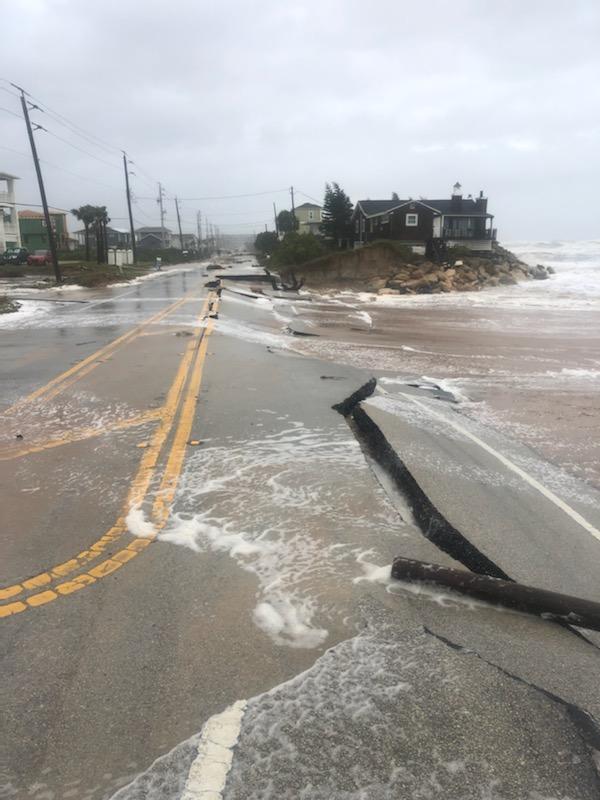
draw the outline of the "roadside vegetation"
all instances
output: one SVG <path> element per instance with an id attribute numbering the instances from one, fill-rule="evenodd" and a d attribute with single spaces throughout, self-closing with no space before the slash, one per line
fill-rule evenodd
<path id="1" fill-rule="evenodd" d="M 256 236 L 254 247 L 261 264 L 277 267 L 297 266 L 313 260 L 339 249 L 347 247 L 352 238 L 351 222 L 353 207 L 350 199 L 337 183 L 326 184 L 319 235 L 298 232 L 300 227 L 297 217 L 291 211 L 285 210 L 280 211 L 277 217 L 277 231 L 263 231 Z"/>
<path id="2" fill-rule="evenodd" d="M 136 265 L 125 265 L 118 267 L 114 265 L 78 258 L 76 253 L 69 251 L 59 252 L 59 260 L 64 284 L 76 284 L 87 288 L 102 287 L 114 283 L 130 281 L 153 270 L 156 258 L 160 256 L 163 266 L 178 264 L 201 257 L 200 254 L 190 253 L 184 256 L 180 250 L 171 249 L 167 250 L 144 250 Z M 54 284 L 54 270 L 52 265 L 0 265 L 0 278 L 26 278 L 28 287 L 31 280 L 39 279 L 40 284 Z"/>

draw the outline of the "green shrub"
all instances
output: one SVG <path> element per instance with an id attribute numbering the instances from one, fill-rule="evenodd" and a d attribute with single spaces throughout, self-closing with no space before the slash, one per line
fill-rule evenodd
<path id="1" fill-rule="evenodd" d="M 286 266 L 296 266 L 317 258 L 329 252 L 318 237 L 311 233 L 307 234 L 288 233 L 279 244 L 273 253 L 270 260 L 270 264 L 281 267 Z"/>
<path id="2" fill-rule="evenodd" d="M 366 248 L 375 247 L 384 248 L 390 250 L 400 257 L 405 261 L 410 262 L 414 261 L 416 255 L 413 251 L 410 245 L 407 245 L 399 241 L 388 239 L 381 239 L 379 240 L 375 240 L 365 245 Z"/>

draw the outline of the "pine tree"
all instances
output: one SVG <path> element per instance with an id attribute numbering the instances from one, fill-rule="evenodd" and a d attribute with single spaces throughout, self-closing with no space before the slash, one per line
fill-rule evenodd
<path id="1" fill-rule="evenodd" d="M 344 241 L 351 237 L 351 222 L 353 210 L 353 206 L 350 199 L 337 183 L 326 184 L 322 213 L 322 222 L 320 229 L 324 236 L 335 239 L 339 247 L 343 246 Z"/>

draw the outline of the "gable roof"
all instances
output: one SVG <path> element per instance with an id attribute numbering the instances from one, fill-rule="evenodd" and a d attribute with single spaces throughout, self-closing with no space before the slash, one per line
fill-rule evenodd
<path id="1" fill-rule="evenodd" d="M 302 208 L 306 208 L 310 209 L 315 208 L 319 209 L 322 207 L 316 203 L 312 203 L 306 202 L 302 204 L 295 207 L 296 209 L 297 210 Z"/>
<path id="2" fill-rule="evenodd" d="M 360 207 L 364 214 L 368 217 L 378 216 L 409 204 L 418 204 L 424 206 L 444 215 L 465 215 L 485 217 L 492 216 L 481 210 L 481 209 L 473 198 L 461 198 L 460 207 L 456 208 L 455 201 L 448 199 L 431 200 L 423 198 L 424 199 L 394 200 L 359 200 L 356 207 Z"/>
<path id="3" fill-rule="evenodd" d="M 170 234 L 173 232 L 169 228 L 165 227 L 155 226 L 147 226 L 141 227 L 136 229 L 136 233 L 145 234 L 156 233 L 160 234 L 163 230 L 166 234 Z"/>

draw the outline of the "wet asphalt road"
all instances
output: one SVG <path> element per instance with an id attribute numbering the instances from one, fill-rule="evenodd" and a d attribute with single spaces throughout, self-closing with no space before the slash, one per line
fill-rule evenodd
<path id="1" fill-rule="evenodd" d="M 212 320 L 201 267 L 108 292 L 85 305 L 66 304 L 23 327 L 1 331 L 0 365 L 5 419 L 2 447 L 3 606 L 15 612 L 3 619 L 3 797 L 99 799 L 134 781 L 124 797 L 180 797 L 198 746 L 181 744 L 199 732 L 208 719 L 239 699 L 250 699 L 224 797 L 301 797 L 349 797 L 361 787 L 373 798 L 436 790 L 449 798 L 546 796 L 594 797 L 599 783 L 575 710 L 600 719 L 598 648 L 551 623 L 389 584 L 377 569 L 399 555 L 457 565 L 419 532 L 342 417 L 330 409 L 373 373 L 294 354 L 265 303 L 224 295 Z M 600 544 L 563 520 L 556 509 L 450 430 L 400 408 L 397 414 L 364 404 L 443 511 L 515 578 L 593 595 L 597 585 Z M 596 499 L 571 485 L 569 502 L 598 525 Z M 569 541 L 579 543 L 563 571 Z M 176 747 L 170 759 L 151 763 Z M 536 536 L 522 535 L 525 521 Z"/>

